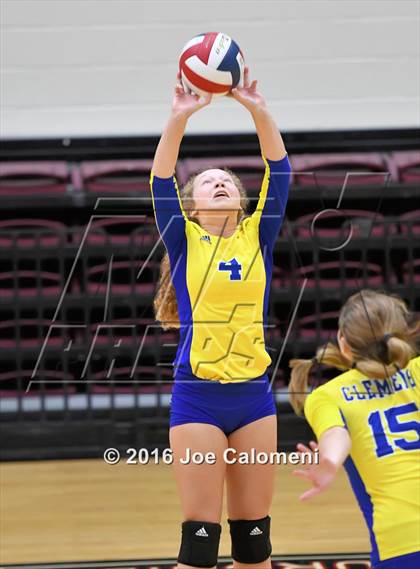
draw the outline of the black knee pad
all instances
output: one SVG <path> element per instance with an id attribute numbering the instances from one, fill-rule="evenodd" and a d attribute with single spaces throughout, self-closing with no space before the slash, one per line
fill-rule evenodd
<path id="1" fill-rule="evenodd" d="M 271 555 L 272 549 L 270 538 L 270 516 L 255 520 L 228 520 L 230 526 L 230 530 L 232 545 L 232 556 L 235 561 L 246 563 L 255 563 L 264 561 Z"/>
<path id="2" fill-rule="evenodd" d="M 195 521 L 186 521 L 182 523 L 182 538 L 181 545 L 177 561 L 184 564 L 201 567 L 212 567 L 217 564 L 218 553 L 221 530 L 221 526 L 219 523 Z"/>

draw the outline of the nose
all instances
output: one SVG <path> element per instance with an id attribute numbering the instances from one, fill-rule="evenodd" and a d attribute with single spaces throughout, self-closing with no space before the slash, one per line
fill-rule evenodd
<path id="1" fill-rule="evenodd" d="M 220 181 L 216 182 L 216 187 L 219 187 L 220 186 L 224 187 L 224 183 L 223 181 Z"/>

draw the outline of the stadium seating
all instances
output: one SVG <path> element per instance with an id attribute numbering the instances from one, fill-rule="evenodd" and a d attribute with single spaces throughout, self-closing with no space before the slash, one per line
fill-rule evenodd
<path id="1" fill-rule="evenodd" d="M 261 156 L 237 157 L 228 157 L 223 157 L 193 158 L 179 161 L 177 169 L 178 182 L 183 186 L 190 177 L 205 169 L 212 168 L 218 168 L 220 169 L 227 168 L 231 170 L 240 177 L 243 184 L 249 190 L 259 190 L 261 186 L 261 182 L 265 171 L 265 165 Z"/>
<path id="2" fill-rule="evenodd" d="M 388 179 L 388 166 L 383 156 L 378 153 L 333 153 L 331 154 L 309 154 L 295 155 L 291 157 L 291 164 L 297 186 L 341 186 L 346 182 L 349 186 L 372 185 L 381 185 Z"/>
<path id="3" fill-rule="evenodd" d="M 179 337 L 179 330 L 163 331 L 154 318 L 153 297 L 156 292 L 163 246 L 159 244 L 158 255 L 151 260 L 143 260 L 159 242 L 150 196 L 149 181 L 151 160 L 92 160 L 68 163 L 56 161 L 3 163 L 0 167 L 0 199 L 19 196 L 114 197 L 139 197 L 141 206 L 132 213 L 131 206 L 101 215 L 85 205 L 93 202 L 75 201 L 72 210 L 25 209 L 23 201 L 18 202 L 6 220 L 0 221 L 0 349 L 5 357 L 19 361 L 27 355 L 36 361 L 51 323 L 87 324 L 86 330 L 53 327 L 44 356 L 62 364 L 71 353 L 72 363 L 68 372 L 49 370 L 43 372 L 44 384 L 33 384 L 29 394 L 24 395 L 33 370 L 25 361 L 20 366 L 22 371 L 3 368 L 0 374 L 0 393 L 12 397 L 36 398 L 43 394 L 61 397 L 64 411 L 69 396 L 78 410 L 111 408 L 113 395 L 132 396 L 132 400 L 120 399 L 117 408 L 136 407 L 135 396 L 169 394 L 173 371 L 172 364 Z M 335 337 L 339 306 L 353 292 L 363 287 L 384 288 L 402 295 L 418 310 L 419 305 L 420 262 L 418 258 L 420 227 L 420 211 L 416 202 L 415 184 L 419 179 L 419 152 L 398 151 L 391 153 L 292 154 L 293 184 L 285 219 L 275 250 L 269 309 L 271 327 L 265 329 L 266 344 L 274 365 L 281 350 L 299 288 L 306 277 L 306 289 L 273 384 L 285 401 L 285 388 L 290 375 L 287 364 L 290 357 L 312 356 L 317 343 Z M 209 167 L 227 167 L 239 175 L 253 201 L 258 197 L 265 167 L 261 156 L 180 158 L 176 174 L 180 186 L 198 170 Z M 356 241 L 341 255 L 327 256 L 311 233 L 311 223 L 316 215 L 314 236 L 324 239 L 341 239 L 348 234 L 350 219 Z M 97 331 L 94 360 L 85 380 L 74 385 Z M 348 171 L 354 172 L 346 182 L 356 196 L 337 209 L 336 197 Z M 57 321 L 51 320 L 71 269 L 72 280 Z M 390 187 L 395 193 L 388 199 L 388 186 L 382 194 L 380 208 L 373 204 L 375 189 L 384 187 L 389 171 L 391 175 Z M 129 364 L 141 342 L 144 348 L 132 381 Z M 311 385 L 325 382 L 327 371 L 311 371 Z M 115 352 L 115 362 L 111 380 L 108 376 L 109 360 Z M 92 213 L 93 217 L 83 248 L 79 247 Z M 313 189 L 324 185 L 322 195 Z M 101 323 L 108 300 L 106 321 Z M 151 333 L 143 336 L 147 326 L 151 326 Z M 80 260 L 72 271 L 76 254 Z M 150 400 L 150 406 L 157 405 L 155 398 Z M 65 351 L 71 340 L 71 350 Z"/>
<path id="4" fill-rule="evenodd" d="M 405 151 L 393 152 L 390 156 L 388 161 L 389 167 L 393 180 L 406 183 L 420 183 L 420 153 L 419 149 L 414 151 Z"/>
<path id="5" fill-rule="evenodd" d="M 133 372 L 132 367 L 114 367 L 111 374 L 106 370 L 91 374 L 90 388 L 92 393 L 100 394 L 119 393 L 141 393 L 145 394 L 152 393 L 170 393 L 173 373 L 171 369 L 162 367 L 158 368 L 151 366 L 137 366 Z"/>
<path id="6" fill-rule="evenodd" d="M 98 244 L 133 245 L 151 245 L 156 241 L 157 233 L 154 219 L 145 215 L 135 217 L 125 216 L 114 218 L 96 219 L 92 221 L 92 225 L 93 235 L 88 237 L 89 242 Z M 99 230 L 103 230 L 104 239 L 99 238 L 95 233 Z"/>
<path id="7" fill-rule="evenodd" d="M 326 340 L 333 339 L 336 337 L 339 311 L 333 311 L 331 312 L 322 312 L 319 314 L 313 314 L 303 317 L 298 320 L 298 333 L 301 338 L 307 340 Z"/>
<path id="8" fill-rule="evenodd" d="M 57 370 L 43 370 L 34 375 L 34 368 L 8 371 L 0 371 L 0 395 L 3 397 L 13 397 L 22 396 L 31 397 L 38 394 L 47 395 L 65 395 L 75 393 L 76 390 L 74 385 L 67 385 L 74 380 L 74 376 L 70 373 Z"/>
<path id="9" fill-rule="evenodd" d="M 31 196 L 47 196 L 65 194 L 70 186 L 71 180 L 70 170 L 67 162 L 61 161 L 42 161 L 38 162 L 4 162 L 0 164 L 0 196 L 9 196 L 16 198 Z"/>
<path id="10" fill-rule="evenodd" d="M 297 236 L 305 238 L 318 237 L 345 237 L 349 234 L 351 221 L 352 237 L 382 237 L 387 234 L 392 235 L 397 233 L 397 227 L 395 223 L 387 221 L 385 217 L 380 213 L 361 210 L 344 209 L 340 210 L 331 209 L 321 212 L 315 212 L 299 217 L 293 224 L 296 230 Z"/>
<path id="11" fill-rule="evenodd" d="M 410 285 L 418 285 L 420 282 L 420 259 L 414 259 L 413 261 L 409 261 L 405 262 L 402 266 L 402 277 L 405 284 Z"/>
<path id="12" fill-rule="evenodd" d="M 110 289 L 111 294 L 129 294 L 134 292 L 142 294 L 152 294 L 155 290 L 159 268 L 159 263 L 152 261 L 144 262 L 146 261 L 138 260 L 114 261 L 111 266 L 108 264 L 102 264 L 90 267 L 87 271 L 87 278 L 86 287 L 88 292 L 95 294 L 105 293 L 107 290 L 108 271 L 111 270 Z M 137 283 L 137 278 L 141 279 Z"/>
<path id="13" fill-rule="evenodd" d="M 47 271 L 27 270 L 12 271 L 0 272 L 0 299 L 32 298 L 49 297 L 57 297 L 62 291 L 64 287 L 64 275 Z M 76 281 L 72 281 L 72 290 L 76 291 L 78 286 Z"/>
<path id="14" fill-rule="evenodd" d="M 155 346 L 157 341 L 161 344 L 166 343 L 176 343 L 179 335 L 173 330 L 163 331 L 154 318 L 128 318 L 90 324 L 87 328 L 89 344 L 95 337 L 95 344 L 101 346 L 106 346 L 110 348 L 114 345 L 116 338 L 121 339 L 124 345 L 138 348 L 141 344 L 145 346 Z M 80 331 L 78 334 L 79 341 L 82 341 Z"/>
<path id="15" fill-rule="evenodd" d="M 45 219 L 26 219 L 13 219 L 0 221 L 0 247 L 8 248 L 15 247 L 22 248 L 57 247 L 60 243 L 64 244 L 67 238 L 66 227 L 62 222 Z"/>
<path id="16" fill-rule="evenodd" d="M 131 194 L 135 193 L 137 197 L 145 197 L 150 198 L 150 187 L 149 183 L 152 160 L 100 160 L 96 161 L 82 161 L 79 165 L 73 172 L 73 182 L 76 192 L 86 191 L 87 193 L 96 195 L 103 194 L 108 195 L 112 194 L 117 196 L 129 193 Z"/>
<path id="17" fill-rule="evenodd" d="M 65 346 L 70 339 L 69 335 L 69 330 L 65 323 L 45 319 L 27 318 L 19 318 L 0 322 L 0 347 L 5 349 L 12 348 L 23 349 L 27 348 L 40 349 L 48 335 L 48 347 L 52 347 Z"/>
<path id="18" fill-rule="evenodd" d="M 384 278 L 381 266 L 373 263 L 364 263 L 357 261 L 347 261 L 341 263 L 338 261 L 325 262 L 298 267 L 295 272 L 286 276 L 285 281 L 286 286 L 294 286 L 306 279 L 306 288 L 337 289 L 348 289 L 356 287 L 377 287 L 384 284 Z"/>
<path id="19" fill-rule="evenodd" d="M 411 234 L 416 235 L 420 235 L 420 209 L 402 214 L 399 218 L 399 223 L 402 233 L 406 235 L 410 235 Z"/>

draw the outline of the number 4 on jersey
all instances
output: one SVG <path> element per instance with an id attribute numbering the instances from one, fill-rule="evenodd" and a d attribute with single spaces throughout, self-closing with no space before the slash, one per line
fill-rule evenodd
<path id="1" fill-rule="evenodd" d="M 219 263 L 218 270 L 221 271 L 229 271 L 230 273 L 230 280 L 241 280 L 241 275 L 240 270 L 241 272 L 242 267 L 235 258 L 230 259 L 232 260 L 226 262 L 222 261 Z"/>

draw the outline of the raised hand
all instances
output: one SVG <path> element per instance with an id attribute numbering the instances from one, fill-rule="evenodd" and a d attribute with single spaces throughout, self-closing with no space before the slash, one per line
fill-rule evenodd
<path id="1" fill-rule="evenodd" d="M 249 73 L 249 68 L 245 66 L 244 75 L 244 83 L 243 87 L 237 87 L 231 90 L 230 96 L 234 98 L 244 106 L 252 113 L 253 113 L 259 110 L 266 110 L 266 103 L 264 97 L 257 90 L 257 80 L 253 80 L 250 84 Z"/>
<path id="2" fill-rule="evenodd" d="M 300 500 L 304 501 L 313 497 L 329 487 L 334 480 L 338 470 L 337 466 L 329 460 L 324 458 L 320 455 L 318 464 L 315 463 L 315 455 L 318 451 L 318 445 L 312 440 L 309 448 L 302 444 L 297 444 L 297 449 L 301 452 L 312 454 L 312 464 L 306 466 L 302 469 L 293 471 L 293 475 L 300 477 L 312 483 L 312 487 L 300 496 Z"/>
<path id="3" fill-rule="evenodd" d="M 177 82 L 175 86 L 175 90 L 172 105 L 172 113 L 189 118 L 194 113 L 200 109 L 210 104 L 213 95 L 209 94 L 205 96 L 200 96 L 191 92 L 185 92 L 181 83 L 181 76 L 178 71 L 177 78 Z"/>

